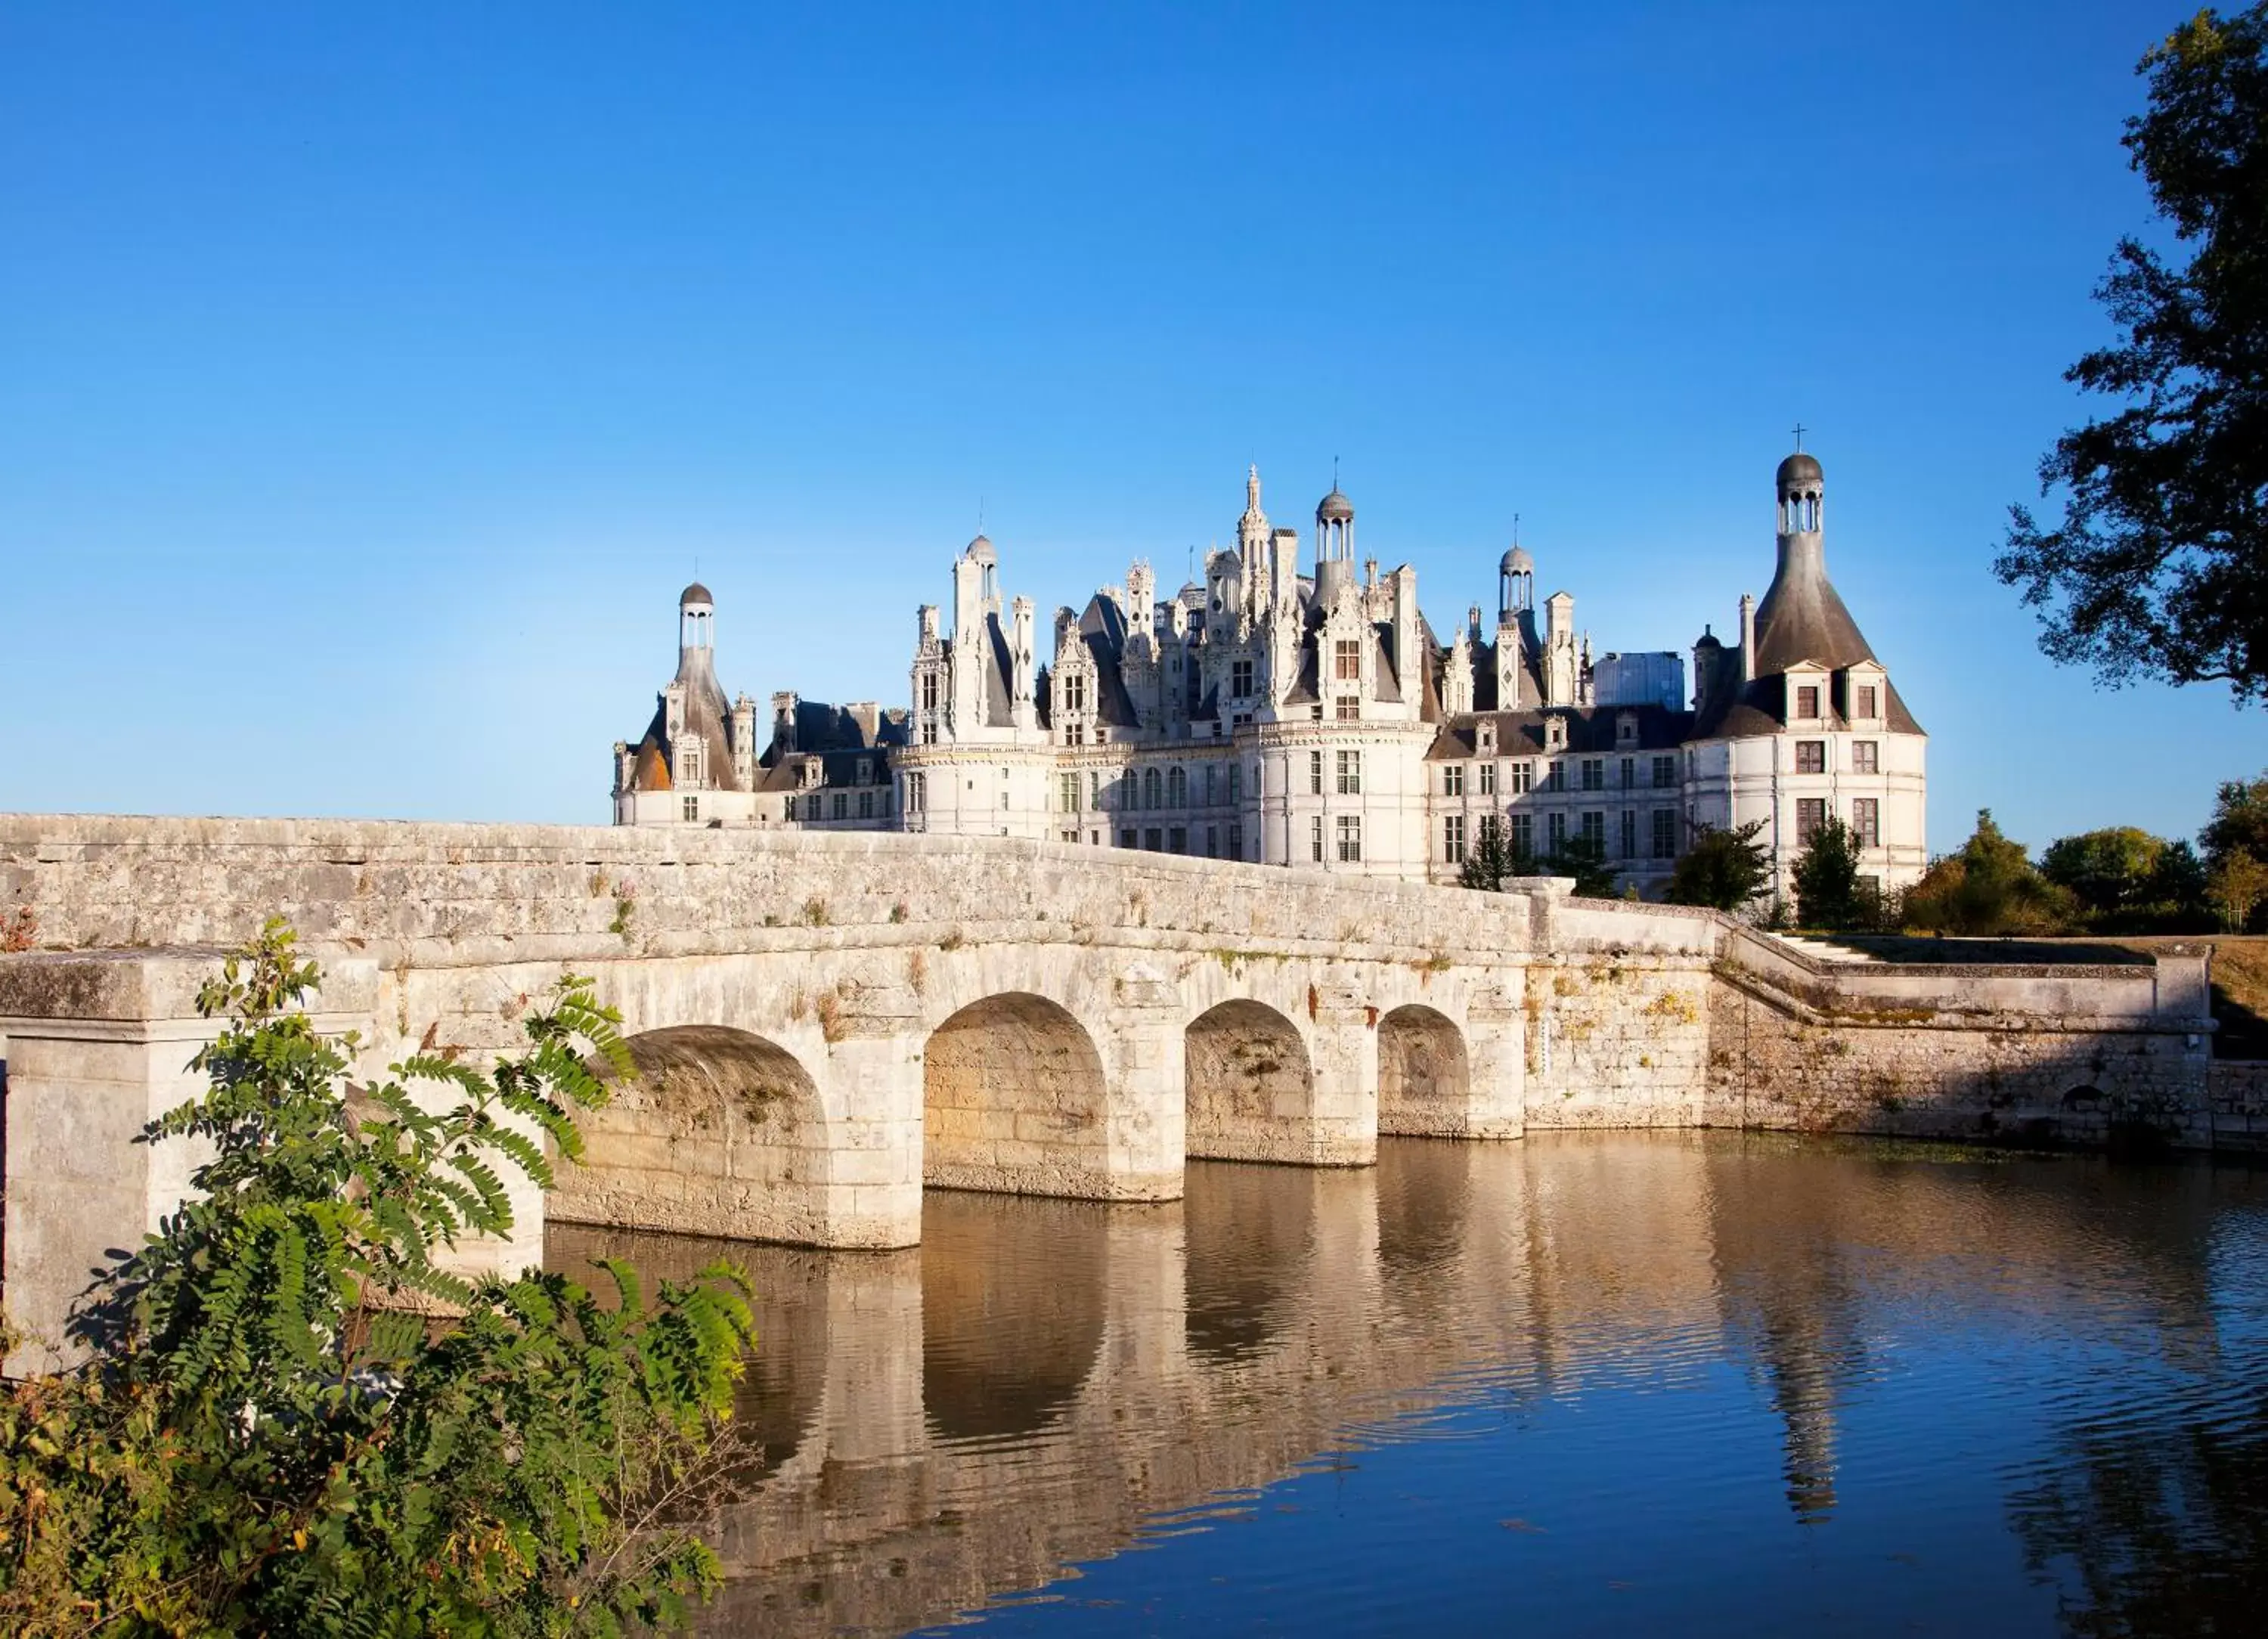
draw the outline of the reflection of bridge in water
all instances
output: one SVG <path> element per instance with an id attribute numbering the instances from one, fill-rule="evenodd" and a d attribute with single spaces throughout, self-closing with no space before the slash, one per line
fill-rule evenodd
<path id="1" fill-rule="evenodd" d="M 2117 1179 L 2084 1163 L 1952 1165 L 1795 1150 L 1781 1140 L 1688 1136 L 1559 1136 L 1513 1147 L 1388 1142 L 1373 1172 L 1217 1165 L 1193 1167 L 1185 1202 L 1119 1205 L 933 1192 L 919 1249 L 868 1254 L 733 1246 L 762 1293 L 762 1345 L 741 1399 L 766 1447 L 762 1483 L 720 1522 L 733 1582 L 711 1621 L 718 1631 L 902 1630 L 1061 1577 L 1066 1563 L 1110 1555 L 1138 1540 L 1148 1517 L 1277 1481 L 1364 1429 L 1481 1394 L 1516 1402 L 1579 1395 L 1605 1375 L 1640 1371 L 1673 1386 L 1729 1359 L 1756 1384 L 1756 1471 L 1778 1474 L 1794 1518 L 1819 1521 L 1837 1508 L 1837 1415 L 1881 1369 L 1872 1347 L 1901 1305 L 2070 1305 L 2101 1302 L 2103 1253 L 2134 1272 L 2119 1304 L 2181 1346 L 2210 1347 L 2203 1236 L 2180 1215 L 2132 1222 L 2097 1210 Z M 652 1273 L 682 1273 L 717 1254 L 718 1244 L 554 1224 L 553 1263 L 626 1251 Z M 2064 1278 L 2076 1259 L 2095 1271 L 2088 1288 Z"/>

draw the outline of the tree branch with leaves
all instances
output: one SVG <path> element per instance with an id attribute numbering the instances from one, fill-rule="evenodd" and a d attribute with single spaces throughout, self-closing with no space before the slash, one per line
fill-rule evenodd
<path id="1" fill-rule="evenodd" d="M 570 975 L 526 1021 L 530 1049 L 484 1070 L 430 1043 L 373 1087 L 348 1084 L 352 1041 L 322 1038 L 300 1005 L 320 976 L 274 922 L 200 993 L 200 1010 L 224 1025 L 195 1062 L 210 1090 L 151 1124 L 147 1140 L 209 1145 L 187 1199 L 136 1253 L 101 1275 L 74 1327 L 92 1358 L 76 1371 L 9 1385 L 0 1400 L 0 1626 L 15 1634 L 606 1634 L 682 1625 L 721 1577 L 713 1551 L 681 1521 L 683 1498 L 708 1491 L 736 1456 L 731 1394 L 755 1334 L 745 1278 L 723 1264 L 647 1295 L 632 1268 L 609 1262 L 604 1297 L 554 1273 L 469 1277 L 447 1267 L 451 1248 L 512 1230 L 511 1174 L 547 1187 L 553 1173 L 540 1134 L 570 1164 L 582 1150 L 574 1113 L 606 1101 L 600 1072 L 630 1072 L 618 1016 Z"/>
<path id="2" fill-rule="evenodd" d="M 2039 467 L 2043 497 L 2063 491 L 2062 518 L 2043 522 L 2017 505 L 1994 571 L 2042 615 L 2042 649 L 2059 663 L 2087 665 L 2112 687 L 2150 677 L 2178 684 L 2226 681 L 2239 705 L 2268 698 L 2268 0 L 2237 13 L 2202 11 L 2146 54 L 2138 71 L 2148 78 L 2148 109 L 2128 121 L 2124 143 L 2185 259 L 2176 261 L 2132 235 L 2121 241 L 2096 295 L 2120 331 L 2119 343 L 2086 354 L 2065 378 L 2119 408 L 2064 434 Z"/>

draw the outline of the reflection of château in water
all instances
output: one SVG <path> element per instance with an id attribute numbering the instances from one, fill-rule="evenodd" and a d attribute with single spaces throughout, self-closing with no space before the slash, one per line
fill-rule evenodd
<path id="1" fill-rule="evenodd" d="M 1712 1135 L 1535 1138 L 1519 1147 L 1388 1142 L 1374 1172 L 1201 1165 L 1182 1202 L 1135 1206 L 932 1193 L 921 1248 L 879 1255 L 733 1246 L 761 1292 L 762 1338 L 741 1407 L 766 1442 L 764 1478 L 720 1523 L 732 1582 L 712 1619 L 717 1632 L 902 1630 L 1064 1576 L 1067 1564 L 1114 1554 L 1140 1539 L 1147 1518 L 1272 1482 L 1394 1419 L 1487 1397 L 1522 1403 L 1578 1396 L 1609 1376 L 1638 1371 L 1673 1388 L 1730 1358 L 1763 1385 L 1757 1474 L 1779 1470 L 1795 1520 L 1826 1521 L 1837 1504 L 1837 1419 L 1881 1370 L 1867 1341 L 1897 1306 L 2090 1302 L 2059 1277 L 2074 1259 L 2113 1256 L 2135 1272 L 2119 1308 L 2182 1345 L 2211 1338 L 2202 1238 L 2103 1214 L 2075 1180 L 2108 1177 L 2088 1165 L 1946 1166 L 1799 1150 L 1783 1141 Z M 716 1254 L 715 1244 L 557 1226 L 549 1231 L 555 1264 L 626 1249 L 651 1273 L 682 1273 Z"/>

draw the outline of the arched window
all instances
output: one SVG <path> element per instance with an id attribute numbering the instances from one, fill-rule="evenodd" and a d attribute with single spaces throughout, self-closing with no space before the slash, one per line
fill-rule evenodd
<path id="1" fill-rule="evenodd" d="M 1161 806 L 1161 784 L 1160 772 L 1154 766 L 1145 770 L 1143 777 L 1143 805 L 1145 808 L 1153 810 Z"/>
<path id="2" fill-rule="evenodd" d="M 1168 771 L 1167 783 L 1167 806 L 1176 809 L 1187 807 L 1188 799 L 1186 770 L 1177 764 Z"/>

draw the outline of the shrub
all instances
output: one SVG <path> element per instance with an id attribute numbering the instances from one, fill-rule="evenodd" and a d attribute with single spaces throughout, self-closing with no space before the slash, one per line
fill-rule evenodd
<path id="1" fill-rule="evenodd" d="M 618 1018 L 571 976 L 526 1021 L 531 1050 L 482 1073 L 431 1040 L 379 1086 L 350 1088 L 345 1051 L 318 1035 L 299 1003 L 319 976 L 274 922 L 200 994 L 200 1011 L 226 1022 L 196 1062 L 210 1089 L 151 1125 L 150 1140 L 208 1145 L 188 1199 L 133 1255 L 101 1275 L 73 1329 L 92 1356 L 77 1371 L 11 1385 L 0 1398 L 0 1628 L 21 1634 L 614 1634 L 636 1626 L 679 1626 L 719 1578 L 714 1554 L 671 1517 L 680 1497 L 715 1479 L 734 1447 L 724 1420 L 753 1327 L 740 1276 L 722 1265 L 647 1297 L 628 1265 L 608 1264 L 611 1303 L 555 1273 L 467 1280 L 436 1260 L 464 1237 L 509 1232 L 508 1172 L 549 1183 L 541 1133 L 570 1161 L 582 1147 L 571 1110 L 602 1103 L 607 1092 L 587 1056 L 626 1074 Z"/>

